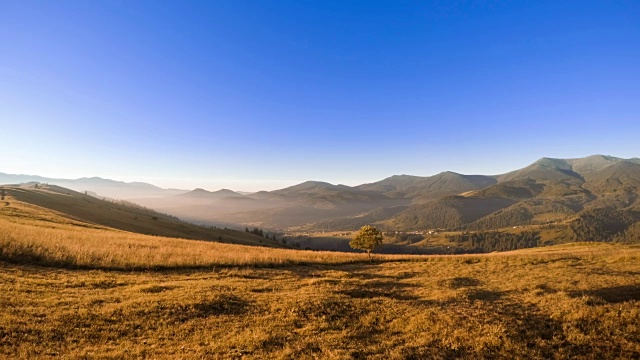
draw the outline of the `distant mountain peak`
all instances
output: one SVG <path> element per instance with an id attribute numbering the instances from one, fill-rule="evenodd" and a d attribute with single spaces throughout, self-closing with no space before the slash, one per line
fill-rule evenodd
<path id="1" fill-rule="evenodd" d="M 608 155 L 597 154 L 593 155 L 581 158 L 570 159 L 566 160 L 570 162 L 579 161 L 602 161 L 602 160 L 606 161 L 615 162 L 619 161 L 624 160 L 624 159 L 616 157 L 609 155 Z"/>
<path id="2" fill-rule="evenodd" d="M 308 180 L 300 184 L 300 185 L 319 186 L 334 186 L 334 185 L 327 182 L 317 181 L 312 180 Z"/>
<path id="3" fill-rule="evenodd" d="M 610 161 L 613 160 L 620 159 L 609 155 L 603 155 L 597 154 L 599 155 L 595 155 L 593 156 L 600 157 L 601 157 L 605 159 Z"/>
<path id="4" fill-rule="evenodd" d="M 217 191 L 209 191 L 202 188 L 197 188 L 185 194 L 182 194 L 177 196 L 200 197 L 219 197 L 217 198 L 228 196 L 241 195 L 229 189 L 221 189 Z"/>
<path id="5" fill-rule="evenodd" d="M 444 171 L 440 173 L 435 176 L 444 176 L 457 177 L 461 177 L 466 175 L 464 175 L 456 172 L 450 171 Z"/>
<path id="6" fill-rule="evenodd" d="M 191 191 L 193 193 L 210 193 L 210 191 L 208 191 L 202 188 L 197 188 Z"/>
<path id="7" fill-rule="evenodd" d="M 301 191 L 305 191 L 312 190 L 318 188 L 325 188 L 329 189 L 336 188 L 338 186 L 325 182 L 309 180 L 302 183 L 285 188 L 273 191 L 273 193 L 287 193 Z"/>
<path id="8" fill-rule="evenodd" d="M 563 159 L 553 158 L 544 157 L 531 164 L 555 169 L 567 170 L 571 170 L 571 164 L 570 164 L 565 160 Z"/>
<path id="9" fill-rule="evenodd" d="M 498 178 L 500 182 L 522 179 L 532 179 L 540 181 L 557 181 L 571 179 L 578 179 L 582 178 L 579 174 L 574 172 L 572 165 L 567 160 L 554 158 L 544 157 L 525 167 L 499 176 Z"/>
<path id="10" fill-rule="evenodd" d="M 399 175 L 393 175 L 388 178 L 402 178 L 409 177 L 411 178 L 416 177 L 418 176 L 405 174 L 401 174 Z"/>
<path id="11" fill-rule="evenodd" d="M 224 188 L 225 189 L 221 189 L 214 192 L 213 193 L 217 194 L 238 195 L 240 194 L 232 190 Z"/>

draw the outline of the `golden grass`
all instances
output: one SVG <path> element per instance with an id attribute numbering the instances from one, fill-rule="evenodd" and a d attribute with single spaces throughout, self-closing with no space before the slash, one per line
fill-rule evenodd
<path id="1" fill-rule="evenodd" d="M 248 247 L 144 236 L 101 228 L 94 228 L 24 204 L 12 204 L 11 209 L 0 209 L 0 248 L 6 261 L 0 262 L 0 358 L 163 358 L 196 359 L 204 358 L 345 359 L 361 358 L 384 359 L 627 359 L 640 358 L 640 247 L 605 244 L 577 244 L 480 255 L 404 257 L 379 257 L 376 263 L 357 262 L 367 255 L 312 252 Z M 43 257 L 35 260 L 49 267 L 32 266 L 18 256 L 21 252 Z M 166 269 L 159 271 L 112 271 L 107 269 L 149 269 Z M 277 268 L 252 266 L 281 265 Z M 84 266 L 92 269 L 71 269 Z"/>
<path id="2" fill-rule="evenodd" d="M 61 214 L 42 208 L 13 200 L 10 206 L 0 207 L 0 259 L 16 263 L 29 263 L 49 266 L 121 270 L 148 269 L 193 268 L 221 266 L 278 266 L 296 264 L 325 264 L 359 262 L 368 261 L 366 254 L 292 250 L 179 239 L 137 234 L 85 223 L 66 218 Z M 378 256 L 378 259 L 407 259 L 411 257 L 389 256 Z"/>
<path id="3" fill-rule="evenodd" d="M 127 206 L 109 201 L 105 201 L 60 187 L 52 186 L 45 188 L 30 188 L 10 186 L 5 188 L 12 207 L 27 203 L 32 206 L 31 215 L 42 216 L 41 211 L 35 211 L 37 206 L 50 212 L 57 211 L 68 219 L 74 219 L 83 223 L 122 230 L 140 234 L 197 240 L 222 242 L 236 244 L 262 246 L 266 245 L 279 248 L 290 248 L 278 242 L 241 231 L 214 229 L 179 221 L 175 218 L 146 209 L 134 206 Z"/>
<path id="4" fill-rule="evenodd" d="M 587 359 L 638 358 L 640 354 L 640 318 L 639 249 L 619 246 L 573 246 L 569 246 L 547 255 L 543 252 L 460 256 L 425 257 L 423 261 L 330 265 L 292 266 L 284 268 L 226 268 L 206 271 L 198 270 L 135 272 L 58 269 L 0 263 L 0 357 L 19 358 L 222 358 L 343 359 L 362 358 L 385 359 L 523 359 L 578 358 Z"/>

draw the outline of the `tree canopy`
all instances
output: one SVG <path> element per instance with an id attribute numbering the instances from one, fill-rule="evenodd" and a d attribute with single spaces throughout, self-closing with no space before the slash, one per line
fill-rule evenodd
<path id="1" fill-rule="evenodd" d="M 354 237 L 350 242 L 350 246 L 355 249 L 363 250 L 367 252 L 371 259 L 371 252 L 378 247 L 382 245 L 383 237 L 382 233 L 376 228 L 369 225 L 367 225 L 362 227 L 358 233 Z"/>

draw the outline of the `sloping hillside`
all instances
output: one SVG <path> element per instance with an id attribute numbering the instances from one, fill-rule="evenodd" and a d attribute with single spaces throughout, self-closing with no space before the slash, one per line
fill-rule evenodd
<path id="1" fill-rule="evenodd" d="M 428 177 L 401 175 L 392 176 L 377 182 L 355 186 L 336 185 L 318 181 L 309 181 L 275 191 L 263 191 L 244 195 L 230 190 L 208 191 L 203 189 L 157 198 L 143 198 L 145 190 L 134 201 L 138 204 L 197 223 L 220 226 L 255 226 L 272 230 L 341 230 L 352 229 L 368 223 L 374 223 L 391 230 L 422 230 L 432 228 L 462 228 L 490 230 L 497 226 L 514 226 L 572 220 L 583 212 L 602 208 L 623 209 L 640 205 L 640 158 L 625 159 L 603 155 L 594 155 L 589 157 L 570 159 L 542 158 L 523 168 L 497 176 L 465 175 L 447 171 Z M 105 181 L 95 180 L 100 185 Z"/>
<path id="2" fill-rule="evenodd" d="M 213 229 L 184 222 L 175 217 L 159 213 L 128 202 L 114 202 L 101 200 L 94 197 L 56 186 L 34 185 L 30 186 L 2 186 L 7 196 L 19 201 L 55 211 L 62 215 L 78 221 L 142 234 L 199 240 L 204 240 L 249 245 L 262 245 L 284 247 L 281 243 L 243 232 L 234 230 Z"/>
<path id="3" fill-rule="evenodd" d="M 418 202 L 436 199 L 446 196 L 459 194 L 468 191 L 481 189 L 496 183 L 497 181 L 494 177 L 479 175 L 464 175 L 448 171 L 429 177 L 421 177 L 404 175 L 394 176 L 375 183 L 361 185 L 356 187 L 357 189 L 382 192 L 390 196 L 399 196 L 412 199 Z"/>
<path id="4" fill-rule="evenodd" d="M 640 166 L 635 161 L 600 155 L 577 159 L 561 159 L 543 158 L 522 169 L 498 176 L 498 183 L 479 190 L 466 192 L 460 195 L 468 198 L 485 199 L 483 205 L 443 206 L 442 200 L 413 206 L 394 217 L 392 221 L 396 229 L 424 229 L 438 227 L 484 230 L 554 221 L 564 221 L 577 216 L 578 218 L 592 210 L 603 209 L 624 209 L 638 204 L 640 192 Z M 469 213 L 485 214 L 479 218 L 464 216 Z M 504 207 L 495 207 L 496 203 L 508 205 Z M 590 222 L 592 217 L 585 221 Z"/>
<path id="5" fill-rule="evenodd" d="M 139 203 L 184 218 L 207 223 L 233 223 L 245 226 L 257 226 L 272 229 L 281 229 L 293 227 L 308 226 L 318 222 L 338 218 L 348 218 L 378 208 L 389 208 L 408 204 L 411 199 L 393 198 L 379 192 L 320 182 L 309 181 L 295 186 L 270 192 L 260 192 L 248 195 L 232 194 L 228 196 L 220 196 L 215 193 L 202 190 L 195 190 L 189 193 L 160 199 L 151 199 L 135 200 Z"/>
<path id="6" fill-rule="evenodd" d="M 509 206 L 513 204 L 514 200 L 503 198 L 473 197 L 453 196 L 422 204 L 413 205 L 391 219 L 388 225 L 392 228 L 406 230 L 418 230 L 444 228 L 449 229 L 454 229 L 475 221 L 498 210 Z"/>
<path id="7" fill-rule="evenodd" d="M 583 186 L 587 189 L 596 194 L 602 195 L 618 193 L 637 193 L 640 188 L 640 164 L 627 161 L 620 161 L 596 171 L 591 172 L 585 175 L 586 184 Z"/>

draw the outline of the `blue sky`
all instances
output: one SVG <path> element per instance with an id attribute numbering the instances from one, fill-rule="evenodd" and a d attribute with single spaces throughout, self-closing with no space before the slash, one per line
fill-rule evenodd
<path id="1" fill-rule="evenodd" d="M 396 174 L 431 175 L 448 169 L 463 173 L 497 174 L 525 166 L 541 157 L 579 157 L 599 153 L 629 158 L 640 155 L 640 2 L 634 1 L 242 1 L 56 1 L 0 0 L 0 172 L 62 177 L 99 176 L 128 181 L 146 181 L 165 187 L 249 190 L 274 189 L 311 179 L 352 185 L 375 181 Z"/>

